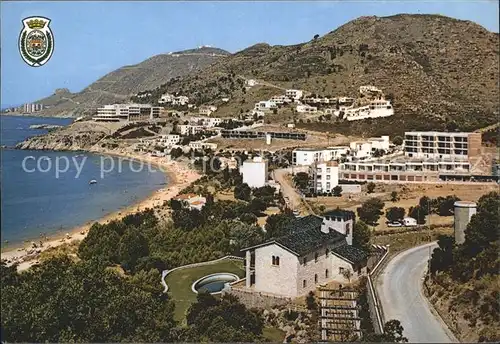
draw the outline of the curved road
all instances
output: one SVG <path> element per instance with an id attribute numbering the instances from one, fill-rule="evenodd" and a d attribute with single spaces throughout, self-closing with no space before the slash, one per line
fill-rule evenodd
<path id="1" fill-rule="evenodd" d="M 427 342 L 441 343 L 458 342 L 454 336 L 441 319 L 437 317 L 423 293 L 422 287 L 423 277 L 427 270 L 429 251 L 438 245 L 431 243 L 410 249 L 399 254 L 391 260 L 378 279 L 376 287 L 386 321 L 393 319 L 399 320 L 404 328 L 404 335 L 410 343 Z"/>

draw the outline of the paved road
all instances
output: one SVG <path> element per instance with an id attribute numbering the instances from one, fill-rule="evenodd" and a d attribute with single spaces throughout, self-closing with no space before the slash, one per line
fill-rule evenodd
<path id="1" fill-rule="evenodd" d="M 437 245 L 433 243 L 413 248 L 399 254 L 393 259 L 389 263 L 378 278 L 376 286 L 383 310 L 385 321 L 398 318 L 404 328 L 404 334 L 410 342 L 428 342 L 441 343 L 458 342 L 444 323 L 433 314 L 429 304 L 422 291 L 422 281 L 427 268 L 429 253 L 429 248 L 433 249 Z"/>

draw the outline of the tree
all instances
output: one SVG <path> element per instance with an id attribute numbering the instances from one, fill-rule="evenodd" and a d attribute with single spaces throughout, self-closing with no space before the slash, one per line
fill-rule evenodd
<path id="1" fill-rule="evenodd" d="M 149 255 L 149 250 L 148 243 L 145 237 L 136 229 L 130 227 L 121 238 L 118 244 L 118 253 L 120 262 L 122 266 L 126 269 L 130 270 L 134 270 L 138 259 Z"/>
<path id="2" fill-rule="evenodd" d="M 176 324 L 173 317 L 174 304 L 161 293 L 150 289 L 147 276 L 133 280 L 121 277 L 116 271 L 107 268 L 106 264 L 97 259 L 85 260 L 73 262 L 68 256 L 49 259 L 19 275 L 13 284 L 1 285 L 2 303 L 2 312 L 1 323 L 3 339 L 8 342 L 162 342 L 177 341 L 171 334 Z"/>
<path id="3" fill-rule="evenodd" d="M 296 187 L 302 190 L 304 190 L 308 188 L 309 182 L 309 177 L 308 173 L 303 172 L 299 172 L 295 174 L 293 180 Z"/>
<path id="4" fill-rule="evenodd" d="M 409 216 L 417 220 L 417 224 L 425 224 L 426 218 L 426 211 L 423 210 L 420 205 L 418 205 L 414 207 L 410 207 L 408 213 Z"/>
<path id="5" fill-rule="evenodd" d="M 357 213 L 360 219 L 364 222 L 370 225 L 375 226 L 380 217 L 383 213 L 382 211 L 384 204 L 380 199 L 376 198 L 370 198 L 362 204 L 362 206 L 357 208 Z"/>
<path id="6" fill-rule="evenodd" d="M 370 252 L 371 250 L 371 234 L 372 236 L 370 229 L 367 224 L 362 221 L 356 221 L 354 226 L 353 233 L 353 245 L 358 247 L 362 249 L 366 252 Z"/>
<path id="7" fill-rule="evenodd" d="M 454 195 L 452 196 L 448 196 L 445 198 L 438 198 L 437 211 L 440 216 L 452 216 L 454 213 L 454 203 L 461 200 L 456 196 Z"/>
<path id="8" fill-rule="evenodd" d="M 453 260 L 454 236 L 440 235 L 438 238 L 438 247 L 434 249 L 432 255 L 430 263 L 430 270 L 432 274 L 434 274 L 439 271 L 447 271 L 453 265 Z"/>
<path id="9" fill-rule="evenodd" d="M 424 215 L 429 215 L 430 211 L 431 213 L 432 205 L 432 201 L 429 197 L 425 196 L 424 196 L 420 198 L 419 203 L 420 208 L 424 213 Z"/>
<path id="10" fill-rule="evenodd" d="M 400 199 L 397 192 L 396 191 L 392 191 L 390 197 L 391 197 L 391 201 L 394 202 L 400 201 L 398 200 Z"/>
<path id="11" fill-rule="evenodd" d="M 241 222 L 252 225 L 257 223 L 258 219 L 256 215 L 252 213 L 243 213 L 239 218 Z"/>
<path id="12" fill-rule="evenodd" d="M 395 136 L 392 141 L 394 145 L 395 145 L 399 146 L 403 144 L 403 138 L 400 136 Z"/>
<path id="13" fill-rule="evenodd" d="M 333 195 L 336 197 L 341 197 L 342 195 L 342 187 L 339 185 L 338 185 L 333 188 Z"/>
<path id="14" fill-rule="evenodd" d="M 265 228 L 266 232 L 266 238 L 274 238 L 282 236 L 286 234 L 285 228 L 291 223 L 294 217 L 291 212 L 287 212 L 283 213 L 270 215 L 266 220 Z"/>
<path id="15" fill-rule="evenodd" d="M 186 340 L 188 341 L 209 342 L 254 342 L 262 335 L 263 322 L 259 314 L 247 309 L 235 296 L 229 295 L 225 295 L 218 299 L 207 293 L 202 292 L 197 294 L 197 302 L 191 305 L 188 311 L 187 318 L 187 323 L 189 327 Z"/>
<path id="16" fill-rule="evenodd" d="M 256 198 L 252 199 L 248 206 L 248 209 L 249 211 L 257 216 L 261 214 L 262 212 L 266 210 L 267 206 L 266 202 L 259 198 Z"/>
<path id="17" fill-rule="evenodd" d="M 242 184 L 236 186 L 234 190 L 234 195 L 236 199 L 242 199 L 240 200 L 250 201 L 251 197 L 251 189 L 246 183 L 242 183 Z"/>
<path id="18" fill-rule="evenodd" d="M 386 217 L 389 222 L 398 222 L 402 221 L 405 215 L 405 209 L 401 207 L 392 207 L 386 210 Z"/>
<path id="19" fill-rule="evenodd" d="M 315 296 L 313 291 L 310 291 L 307 296 L 306 299 L 306 305 L 308 310 L 316 310 L 318 306 L 317 302 L 316 301 Z"/>
<path id="20" fill-rule="evenodd" d="M 367 193 L 373 193 L 375 189 L 376 186 L 375 183 L 371 182 L 370 181 L 367 185 Z"/>
<path id="21" fill-rule="evenodd" d="M 317 40 L 319 38 L 319 34 L 315 34 L 313 38 L 313 40 Z"/>
<path id="22" fill-rule="evenodd" d="M 404 329 L 399 320 L 388 320 L 384 325 L 384 335 L 385 335 L 388 342 L 395 342 L 399 343 L 404 342 L 408 342 L 407 338 L 403 336 L 403 333 Z"/>

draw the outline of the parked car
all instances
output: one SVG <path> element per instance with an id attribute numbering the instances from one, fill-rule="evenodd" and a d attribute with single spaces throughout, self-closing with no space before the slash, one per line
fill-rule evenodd
<path id="1" fill-rule="evenodd" d="M 403 225 L 399 222 L 388 222 L 387 225 L 389 227 L 400 227 Z"/>

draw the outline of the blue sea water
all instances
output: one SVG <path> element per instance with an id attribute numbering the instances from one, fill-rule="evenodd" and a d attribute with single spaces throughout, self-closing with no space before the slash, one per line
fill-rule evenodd
<path id="1" fill-rule="evenodd" d="M 49 235 L 64 233 L 69 229 L 100 218 L 109 213 L 131 205 L 155 191 L 166 186 L 167 181 L 164 173 L 150 169 L 145 165 L 141 167 L 141 163 L 124 160 L 120 161 L 117 157 L 102 156 L 81 152 L 63 152 L 1 149 L 1 225 L 2 247 L 8 240 L 8 245 L 37 238 L 43 233 Z M 28 137 L 45 133 L 47 131 L 28 129 L 31 124 L 51 124 L 66 125 L 71 123 L 71 119 L 23 117 L 0 116 L 1 132 L 1 144 L 10 147 Z M 112 163 L 116 167 L 110 172 L 101 172 L 101 166 L 110 171 Z M 59 163 L 59 173 L 56 177 L 56 163 Z M 93 179 L 97 180 L 97 184 L 88 184 Z M 68 161 L 67 171 L 62 172 L 66 167 Z M 40 169 L 37 168 L 38 161 Z"/>

